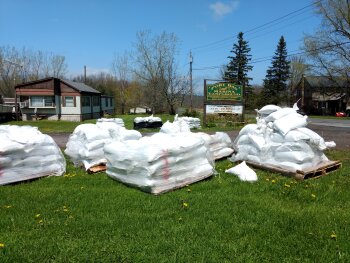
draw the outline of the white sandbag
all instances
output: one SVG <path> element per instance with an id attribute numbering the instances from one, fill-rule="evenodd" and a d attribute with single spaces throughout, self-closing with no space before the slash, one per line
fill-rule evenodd
<path id="1" fill-rule="evenodd" d="M 271 114 L 271 113 L 281 109 L 279 106 L 275 105 L 266 105 L 259 110 L 258 111 L 259 114 L 263 115 L 267 115 Z"/>
<path id="2" fill-rule="evenodd" d="M 166 121 L 162 126 L 160 129 L 160 132 L 168 134 L 175 134 L 180 132 L 180 129 L 179 124 L 178 126 L 176 122 L 171 123 L 170 121 Z"/>
<path id="3" fill-rule="evenodd" d="M 225 171 L 225 173 L 229 173 L 237 175 L 241 181 L 245 181 L 254 182 L 258 180 L 256 173 L 251 168 L 247 166 L 245 161 L 243 161 L 243 162 L 236 166 L 229 169 Z"/>
<path id="4" fill-rule="evenodd" d="M 308 136 L 311 144 L 315 145 L 318 149 L 322 151 L 326 149 L 327 149 L 327 145 L 325 143 L 324 139 L 319 135 L 315 132 L 307 128 L 304 127 L 296 129 L 298 130 L 298 131 L 303 133 Z"/>
<path id="5" fill-rule="evenodd" d="M 289 131 L 300 127 L 305 127 L 307 124 L 307 116 L 303 116 L 297 113 L 294 113 L 286 115 L 285 116 L 281 118 L 274 121 L 274 129 L 278 130 L 282 135 L 286 135 Z"/>
<path id="6" fill-rule="evenodd" d="M 245 125 L 241 130 L 240 129 L 239 136 L 244 135 L 251 134 L 251 133 L 256 131 L 258 129 L 258 125 L 256 124 L 249 124 Z"/>
<path id="7" fill-rule="evenodd" d="M 291 130 L 285 135 L 284 140 L 290 142 L 297 142 L 303 140 L 309 140 L 309 136 L 308 136 L 304 133 L 296 129 L 295 130 Z"/>
<path id="8" fill-rule="evenodd" d="M 325 142 L 326 147 L 328 148 L 332 148 L 336 147 L 336 143 L 333 141 L 327 141 L 329 142 Z"/>
<path id="9" fill-rule="evenodd" d="M 285 116 L 297 112 L 292 108 L 282 108 L 270 114 L 266 117 L 265 116 L 265 121 L 268 122 L 274 122 L 274 121 L 279 119 Z"/>

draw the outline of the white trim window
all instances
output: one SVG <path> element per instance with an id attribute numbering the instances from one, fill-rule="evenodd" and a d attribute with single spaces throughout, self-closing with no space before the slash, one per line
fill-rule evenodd
<path id="1" fill-rule="evenodd" d="M 29 101 L 30 101 L 29 105 L 31 106 L 29 107 L 40 108 L 50 108 L 55 107 L 54 100 L 54 96 L 30 96 Z"/>
<path id="2" fill-rule="evenodd" d="M 75 107 L 75 97 L 73 96 L 64 96 L 63 101 L 63 106 L 66 107 Z"/>

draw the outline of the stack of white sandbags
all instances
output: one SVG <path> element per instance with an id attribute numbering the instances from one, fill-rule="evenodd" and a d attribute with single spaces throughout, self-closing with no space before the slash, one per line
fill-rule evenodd
<path id="1" fill-rule="evenodd" d="M 119 126 L 124 127 L 125 125 L 123 119 L 119 118 L 99 118 L 96 123 L 98 124 L 99 123 L 114 123 L 118 125 Z"/>
<path id="2" fill-rule="evenodd" d="M 152 115 L 148 117 L 136 117 L 134 120 L 134 129 L 149 128 L 160 128 L 162 125 L 163 124 L 161 118 L 159 117 L 154 117 L 152 113 Z"/>
<path id="3" fill-rule="evenodd" d="M 178 115 L 175 115 L 174 121 L 183 121 L 187 123 L 190 129 L 200 129 L 201 127 L 200 119 L 198 118 L 183 116 L 185 117 L 178 117 Z"/>
<path id="4" fill-rule="evenodd" d="M 168 121 L 164 123 L 160 130 L 161 134 L 162 133 L 173 135 L 178 135 L 180 132 L 182 137 L 196 137 L 200 138 L 204 140 L 205 144 L 209 151 L 210 157 L 213 160 L 217 160 L 229 156 L 234 152 L 232 142 L 230 138 L 227 133 L 221 132 L 216 132 L 215 134 L 211 135 L 201 132 L 192 133 L 190 130 L 189 125 L 183 120 L 176 117 L 173 123 Z"/>
<path id="5" fill-rule="evenodd" d="M 325 142 L 323 138 L 316 133 L 306 127 L 307 123 L 307 116 L 302 116 L 295 111 L 298 109 L 295 105 L 293 108 L 281 108 L 275 105 L 267 105 L 258 111 L 257 124 L 248 124 L 242 129 L 234 142 L 234 147 L 237 152 L 231 159 L 233 161 L 243 160 L 261 164 L 272 165 L 293 171 L 311 168 L 328 160 L 323 151 L 328 148 L 336 146 L 334 142 Z"/>
<path id="6" fill-rule="evenodd" d="M 157 194 L 181 187 L 208 177 L 214 173 L 213 163 L 209 159 L 207 155 L 207 149 L 203 140 L 199 138 L 182 136 L 182 134 L 174 135 L 170 135 L 162 133 L 158 133 L 148 137 L 144 137 L 138 140 L 132 140 L 121 142 L 114 141 L 104 147 L 105 155 L 107 161 L 107 174 L 112 178 L 132 186 L 139 188 L 144 191 Z"/>
<path id="7" fill-rule="evenodd" d="M 66 170 L 66 161 L 60 149 L 51 137 L 40 132 L 37 127 L 9 125 L 0 125 L 0 185 L 32 179 L 45 176 L 59 176 L 64 174 Z"/>
<path id="8" fill-rule="evenodd" d="M 232 141 L 228 134 L 224 132 L 216 132 L 215 134 L 209 135 L 205 133 L 200 132 L 198 133 L 194 133 L 195 136 L 199 136 L 205 141 L 210 153 L 211 158 L 214 160 L 218 160 L 232 155 L 234 151 Z"/>
<path id="9" fill-rule="evenodd" d="M 70 136 L 66 146 L 65 152 L 71 159 L 75 166 L 84 166 L 87 171 L 90 168 L 108 162 L 105 158 L 103 149 L 106 144 L 110 143 L 114 140 L 120 141 L 129 140 L 133 140 L 141 138 L 142 136 L 138 131 L 128 130 L 114 122 L 97 122 L 97 124 L 82 124 L 76 127 L 76 128 Z"/>

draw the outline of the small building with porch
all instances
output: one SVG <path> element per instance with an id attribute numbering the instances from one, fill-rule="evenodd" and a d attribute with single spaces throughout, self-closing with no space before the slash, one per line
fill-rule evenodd
<path id="1" fill-rule="evenodd" d="M 20 84 L 15 86 L 16 96 L 20 100 L 22 120 L 44 119 L 55 120 L 82 121 L 88 119 L 93 119 L 100 118 L 104 111 L 114 112 L 114 102 L 112 97 L 102 95 L 100 92 L 89 86 L 83 83 L 51 77 Z"/>
<path id="2" fill-rule="evenodd" d="M 347 91 L 349 91 L 350 85 L 349 81 L 343 78 L 335 78 L 331 79 L 327 77 L 323 76 L 303 76 L 302 78 L 296 87 L 293 93 L 294 100 L 296 101 L 300 99 L 299 106 L 306 114 L 327 115 L 335 115 L 336 112 L 345 112 L 350 115 L 350 99 Z"/>

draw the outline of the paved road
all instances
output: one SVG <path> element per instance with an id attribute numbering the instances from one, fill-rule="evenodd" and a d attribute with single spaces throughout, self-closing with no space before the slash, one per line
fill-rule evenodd
<path id="1" fill-rule="evenodd" d="M 350 119 L 348 118 L 331 119 L 313 118 L 308 118 L 308 121 L 311 125 L 326 126 L 336 127 L 345 128 L 349 129 L 349 133 L 350 133 Z"/>

